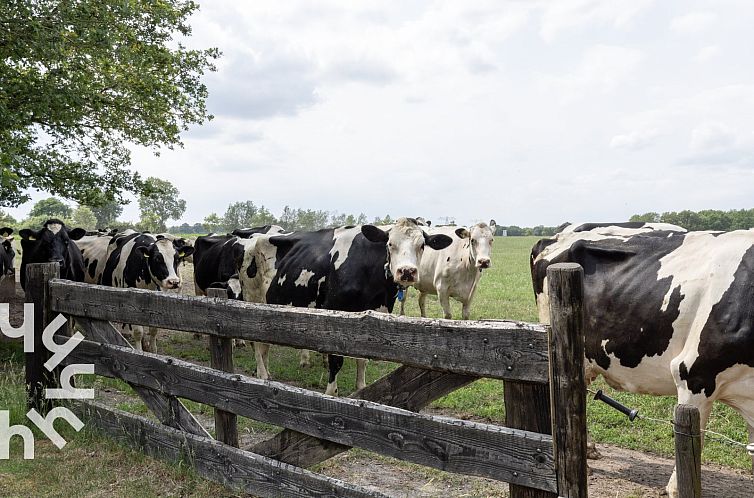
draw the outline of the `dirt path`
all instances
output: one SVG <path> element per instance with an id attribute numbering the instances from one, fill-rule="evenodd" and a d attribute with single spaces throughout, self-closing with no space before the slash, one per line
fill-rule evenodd
<path id="1" fill-rule="evenodd" d="M 322 465 L 319 471 L 330 476 L 338 478 L 397 497 L 507 497 L 507 484 L 480 478 L 460 476 L 421 467 L 359 450 L 354 450 L 335 457 Z M 673 460 L 645 453 L 599 444 L 603 459 L 589 462 L 592 472 L 589 478 L 589 496 L 597 498 L 621 498 L 660 497 L 673 468 Z M 743 472 L 715 465 L 704 465 L 702 470 L 703 486 L 703 496 L 718 498 L 754 498 L 754 479 Z M 23 292 L 18 285 L 15 294 L 0 295 L 0 302 L 10 302 L 10 321 L 15 327 L 21 324 L 23 313 Z M 99 398 L 114 405 L 130 399 L 120 393 L 108 389 L 98 394 Z M 242 434 L 242 446 L 247 448 L 274 433 Z M 213 421 L 210 415 L 197 414 L 197 418 L 209 429 L 213 429 Z M 187 284 L 182 293 L 193 295 L 192 278 L 185 278 Z M 185 265 L 184 272 L 190 271 L 190 265 Z"/>

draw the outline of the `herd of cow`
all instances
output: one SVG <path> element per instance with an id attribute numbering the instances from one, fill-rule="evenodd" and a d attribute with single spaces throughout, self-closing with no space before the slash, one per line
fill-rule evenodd
<path id="1" fill-rule="evenodd" d="M 555 262 L 577 262 L 584 268 L 586 323 L 586 374 L 589 382 L 601 374 L 612 387 L 632 392 L 678 396 L 678 401 L 699 407 L 703 427 L 716 399 L 738 410 L 751 428 L 754 423 L 754 229 L 729 232 L 689 232 L 678 226 L 657 223 L 569 224 L 553 237 L 538 241 L 532 248 L 530 266 L 540 321 L 549 322 L 546 268 Z M 70 229 L 57 220 L 51 220 L 40 230 L 21 230 L 21 283 L 28 263 L 58 261 L 62 278 L 120 287 L 175 289 L 182 285 L 177 265 L 184 260 L 193 260 L 196 294 L 204 295 L 209 287 L 224 287 L 231 297 L 248 301 L 349 311 L 380 310 L 392 312 L 396 299 L 409 287 L 417 288 L 423 317 L 426 294 L 437 294 L 446 318 L 450 318 L 449 296 L 463 302 L 463 319 L 469 319 L 469 308 L 483 269 L 489 267 L 495 222 L 466 227 L 431 227 L 421 219 L 402 218 L 390 226 L 351 226 L 308 232 L 286 232 L 277 225 L 237 230 L 230 234 L 201 236 L 193 243 L 170 236 L 135 232 L 87 235 L 81 228 Z M 0 272 L 13 275 L 12 230 L 2 229 Z M 337 394 L 337 375 L 344 359 L 330 354 L 327 394 Z M 268 379 L 267 345 L 255 344 L 258 378 Z M 357 389 L 365 386 L 365 360 L 358 360 Z M 151 331 L 144 349 L 155 350 L 155 331 Z M 141 347 L 141 332 L 134 330 L 134 345 Z M 668 491 L 675 497 L 675 478 L 671 476 Z"/>

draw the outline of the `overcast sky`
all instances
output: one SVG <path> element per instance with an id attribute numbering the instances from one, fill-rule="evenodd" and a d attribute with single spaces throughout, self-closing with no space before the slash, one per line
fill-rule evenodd
<path id="1" fill-rule="evenodd" d="M 421 216 L 436 220 L 449 215 L 461 223 L 495 218 L 500 225 L 556 225 L 564 221 L 618 221 L 640 211 L 754 208 L 754 4 L 751 0 L 703 2 L 658 0 L 604 1 L 588 0 L 522 1 L 366 2 L 200 0 L 201 10 L 193 19 L 192 47 L 218 46 L 224 54 L 215 73 L 207 76 L 213 121 L 185 135 L 185 148 L 155 157 L 146 151 L 134 151 L 133 166 L 145 176 L 158 176 L 174 182 L 189 205 L 181 222 L 198 222 L 211 212 L 223 213 L 230 201 L 253 200 L 278 214 L 285 205 L 350 213 Z M 138 207 L 132 202 L 122 217 L 138 220 Z M 28 213 L 29 204 L 13 211 L 16 216 Z"/>

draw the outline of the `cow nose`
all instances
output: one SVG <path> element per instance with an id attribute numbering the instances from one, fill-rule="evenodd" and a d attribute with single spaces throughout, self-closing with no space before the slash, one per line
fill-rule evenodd
<path id="1" fill-rule="evenodd" d="M 180 279 L 175 278 L 171 278 L 166 280 L 167 286 L 167 288 L 172 289 L 176 289 L 180 287 Z"/>
<path id="2" fill-rule="evenodd" d="M 483 259 L 479 259 L 478 261 L 478 264 L 479 268 L 486 269 L 490 267 L 490 259 L 485 259 L 487 258 Z"/>
<path id="3" fill-rule="evenodd" d="M 412 282 L 416 280 L 417 268 L 413 267 L 403 267 L 396 270 L 400 281 L 407 282 Z"/>

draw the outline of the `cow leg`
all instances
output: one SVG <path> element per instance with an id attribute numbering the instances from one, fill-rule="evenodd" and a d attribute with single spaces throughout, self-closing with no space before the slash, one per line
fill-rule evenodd
<path id="1" fill-rule="evenodd" d="M 407 296 L 408 295 L 405 295 L 403 300 L 400 301 L 400 307 L 399 316 L 404 316 L 405 314 L 405 303 Z M 404 292 L 408 292 L 407 288 Z"/>
<path id="2" fill-rule="evenodd" d="M 309 368 L 311 365 L 310 355 L 310 351 L 306 349 L 301 349 L 303 350 L 299 350 L 299 364 L 300 368 Z"/>
<path id="3" fill-rule="evenodd" d="M 342 367 L 344 360 L 343 356 L 329 354 L 328 357 L 329 374 L 328 383 L 325 394 L 334 396 L 338 395 L 337 376 Z"/>
<path id="4" fill-rule="evenodd" d="M 365 376 L 366 368 L 368 360 L 364 359 L 356 359 L 357 370 L 356 381 L 356 389 L 358 390 L 363 389 L 366 385 L 366 380 Z"/>
<path id="5" fill-rule="evenodd" d="M 470 318 L 470 300 L 468 300 L 462 302 L 462 319 L 465 320 L 469 320 Z"/>
<path id="6" fill-rule="evenodd" d="M 245 340 L 241 339 L 233 339 L 233 346 L 236 347 L 243 348 L 241 347 L 246 347 L 246 343 Z"/>
<path id="7" fill-rule="evenodd" d="M 427 294 L 422 292 L 421 291 L 418 300 L 418 302 L 420 310 L 420 313 L 421 317 L 426 317 L 426 298 Z"/>
<path id="8" fill-rule="evenodd" d="M 156 345 L 156 341 L 158 333 L 158 329 L 155 327 L 149 327 L 147 338 L 147 346 L 146 350 L 149 352 L 156 353 L 157 351 Z"/>
<path id="9" fill-rule="evenodd" d="M 269 375 L 267 359 L 269 348 L 269 344 L 254 342 L 255 355 L 256 363 L 257 374 L 257 378 L 264 380 L 269 380 Z"/>
<path id="10" fill-rule="evenodd" d="M 450 295 L 438 289 L 438 298 L 444 312 L 444 319 L 452 319 L 452 311 L 450 303 Z"/>
<path id="11" fill-rule="evenodd" d="M 133 346 L 136 350 L 143 351 L 142 343 L 143 331 L 143 326 L 134 325 L 132 328 L 132 332 L 133 338 L 132 342 Z"/>

